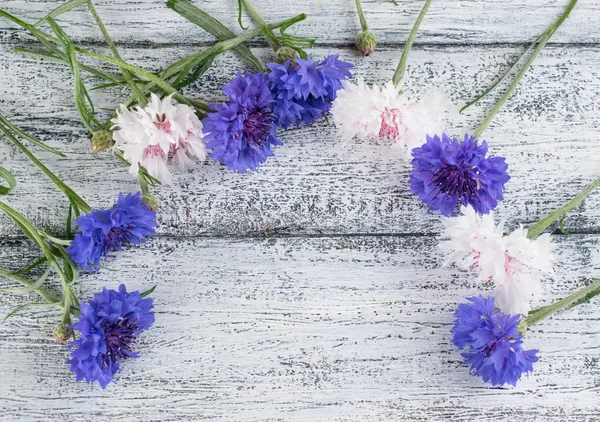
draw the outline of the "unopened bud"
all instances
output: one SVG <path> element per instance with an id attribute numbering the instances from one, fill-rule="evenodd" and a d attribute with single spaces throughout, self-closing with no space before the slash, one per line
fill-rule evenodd
<path id="1" fill-rule="evenodd" d="M 105 150 L 111 147 L 113 144 L 112 132 L 104 130 L 100 130 L 93 133 L 91 141 L 91 145 L 93 152 L 100 152 Z"/>
<path id="2" fill-rule="evenodd" d="M 157 198 L 149 192 L 142 195 L 143 202 L 153 211 L 157 211 L 159 204 Z"/>
<path id="3" fill-rule="evenodd" d="M 374 51 L 376 46 L 376 39 L 375 35 L 371 32 L 367 30 L 368 31 L 361 31 L 357 36 L 356 42 L 358 50 L 359 50 L 362 56 L 367 56 L 371 55 Z"/>
<path id="4" fill-rule="evenodd" d="M 286 46 L 282 46 L 277 50 L 276 55 L 276 62 L 282 64 L 289 60 L 290 60 L 294 59 L 298 57 L 298 55 L 297 51 L 293 48 Z"/>
<path id="5" fill-rule="evenodd" d="M 64 324 L 60 323 L 55 327 L 54 334 L 58 342 L 65 342 L 69 340 L 73 335 L 73 329 L 69 328 L 66 328 Z"/>

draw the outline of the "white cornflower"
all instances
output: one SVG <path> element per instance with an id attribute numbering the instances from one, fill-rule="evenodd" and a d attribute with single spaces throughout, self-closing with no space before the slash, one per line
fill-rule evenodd
<path id="1" fill-rule="evenodd" d="M 114 148 L 121 150 L 125 159 L 131 161 L 130 173 L 136 176 L 140 165 L 144 166 L 150 175 L 165 183 L 170 183 L 171 175 L 166 164 L 170 159 L 176 162 L 182 170 L 186 165 L 192 165 L 195 161 L 205 159 L 206 155 L 205 145 L 203 141 L 202 124 L 191 107 L 184 104 L 172 104 L 171 96 L 166 97 L 161 100 L 157 95 L 151 94 L 150 102 L 145 108 L 137 107 L 131 111 L 122 104 L 117 112 L 117 118 L 112 119 L 113 138 L 115 142 Z"/>
<path id="2" fill-rule="evenodd" d="M 542 293 L 541 279 L 543 274 L 554 275 L 552 267 L 554 245 L 549 234 L 543 234 L 534 240 L 528 239 L 526 231 L 522 226 L 506 237 L 503 233 L 503 223 L 495 224 L 492 213 L 482 216 L 477 214 L 473 208 L 470 206 L 461 208 L 463 215 L 444 219 L 445 233 L 451 239 L 440 243 L 440 248 L 448 254 L 445 265 L 454 264 L 463 269 L 477 271 L 479 280 L 486 282 L 494 281 L 496 288 L 496 302 L 501 311 L 506 313 L 527 315 L 530 309 L 531 299 L 537 299 Z"/>
<path id="3" fill-rule="evenodd" d="M 346 81 L 342 81 L 343 88 L 338 91 L 337 97 L 332 106 L 331 111 L 335 124 L 339 129 L 343 138 L 347 141 L 356 136 L 363 138 L 386 138 L 396 141 L 410 152 L 415 147 L 422 145 L 425 141 L 427 135 L 443 132 L 447 114 L 456 111 L 445 93 L 440 90 L 431 90 L 417 102 L 411 101 L 406 93 L 399 93 L 397 88 L 390 82 L 382 87 L 375 85 L 371 87 L 367 86 L 362 79 L 356 85 Z"/>

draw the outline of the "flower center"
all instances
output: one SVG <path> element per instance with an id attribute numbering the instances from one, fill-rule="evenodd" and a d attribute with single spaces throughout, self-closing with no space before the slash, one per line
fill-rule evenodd
<path id="1" fill-rule="evenodd" d="M 107 352 L 104 357 L 104 365 L 108 367 L 108 360 L 112 361 L 112 363 L 116 363 L 121 359 L 125 358 L 129 355 L 126 352 L 132 353 L 131 345 L 136 339 L 135 333 L 137 326 L 133 320 L 128 318 L 128 319 L 121 318 L 114 324 L 107 320 L 104 321 L 101 326 L 106 338 L 105 343 L 107 348 Z"/>
<path id="2" fill-rule="evenodd" d="M 106 258 L 109 252 L 119 250 L 121 246 L 124 242 L 128 241 L 130 236 L 129 231 L 122 227 L 116 226 L 117 227 L 112 227 L 106 236 L 103 246 L 102 253 Z"/>
<path id="3" fill-rule="evenodd" d="M 475 198 L 477 191 L 485 187 L 481 185 L 478 178 L 474 175 L 472 171 L 475 167 L 466 168 L 453 164 L 449 164 L 440 168 L 433 173 L 432 182 L 438 188 L 440 192 L 452 196 L 456 196 L 464 201 L 462 202 L 466 204 L 468 200 Z"/>
<path id="4" fill-rule="evenodd" d="M 155 125 L 159 130 L 168 134 L 171 134 L 171 123 L 167 120 L 165 115 L 157 115 L 156 120 L 154 123 Z"/>
<path id="5" fill-rule="evenodd" d="M 379 134 L 380 137 L 384 137 L 390 139 L 394 139 L 398 137 L 399 133 L 399 126 L 402 115 L 401 111 L 397 108 L 391 109 L 386 108 L 384 112 L 381 114 L 380 118 L 382 122 Z"/>
<path id="6" fill-rule="evenodd" d="M 243 132 L 249 144 L 253 144 L 260 146 L 268 137 L 272 131 L 273 123 L 275 120 L 275 116 L 270 107 L 255 107 L 248 112 L 243 122 Z"/>

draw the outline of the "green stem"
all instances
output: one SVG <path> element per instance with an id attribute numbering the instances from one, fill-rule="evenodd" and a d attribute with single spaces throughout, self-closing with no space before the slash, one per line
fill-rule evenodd
<path id="1" fill-rule="evenodd" d="M 356 6 L 358 13 L 360 21 L 362 31 L 368 31 L 368 26 L 362 7 L 360 0 L 355 0 Z"/>
<path id="2" fill-rule="evenodd" d="M 87 5 L 106 41 L 115 58 L 121 60 L 121 58 L 116 47 L 106 29 L 91 0 L 87 0 Z M 136 97 L 139 104 L 144 108 L 147 104 L 146 97 L 134 81 L 130 72 L 122 67 L 120 67 L 123 77 Z"/>
<path id="3" fill-rule="evenodd" d="M 202 51 L 193 54 L 177 61 L 173 63 L 158 73 L 158 76 L 163 79 L 167 79 L 174 76 L 194 62 L 203 57 L 208 57 L 219 54 L 237 46 L 255 37 L 263 34 L 263 29 L 258 29 L 240 36 L 219 42 Z M 271 30 L 276 29 L 290 22 L 301 20 L 306 18 L 306 14 L 301 14 L 293 18 L 273 24 L 268 25 L 265 27 Z M 154 82 L 150 82 L 141 88 L 145 93 L 155 85 Z M 127 108 L 131 105 L 136 97 L 131 97 L 123 103 Z M 111 123 L 109 118 L 108 123 Z"/>
<path id="4" fill-rule="evenodd" d="M 519 330 L 521 333 L 525 333 L 528 327 L 537 323 L 558 311 L 571 307 L 572 305 L 582 303 L 582 300 L 600 290 L 600 280 L 598 280 L 593 283 L 578 291 L 548 306 L 540 308 L 531 312 L 531 315 L 523 320 L 519 326 Z"/>
<path id="5" fill-rule="evenodd" d="M 251 4 L 249 0 L 240 0 L 247 12 L 250 16 L 252 20 L 262 28 L 269 26 L 256 11 Z M 273 50 L 277 52 L 282 45 L 276 40 L 270 37 L 267 37 L 267 41 Z"/>
<path id="6" fill-rule="evenodd" d="M 571 2 L 565 11 L 556 22 L 542 36 L 537 47 L 533 51 L 531 55 L 517 74 L 509 87 L 492 109 L 472 134 L 479 138 L 495 116 L 515 90 L 519 82 L 549 40 L 552 36 L 567 18 L 575 6 L 578 0 L 571 0 Z"/>
<path id="7" fill-rule="evenodd" d="M 600 185 L 600 178 L 598 178 L 575 197 L 562 207 L 553 212 L 528 229 L 527 237 L 530 239 L 534 239 L 555 221 L 567 213 L 580 206 L 588 195 Z"/>
<path id="8" fill-rule="evenodd" d="M 426 0 L 417 19 L 414 24 L 408 39 L 406 43 L 402 53 L 401 58 L 396 71 L 393 76 L 392 80 L 395 87 L 397 87 L 399 83 L 403 78 L 407 65 L 409 53 L 412 47 L 415 38 L 417 33 L 432 0 Z"/>

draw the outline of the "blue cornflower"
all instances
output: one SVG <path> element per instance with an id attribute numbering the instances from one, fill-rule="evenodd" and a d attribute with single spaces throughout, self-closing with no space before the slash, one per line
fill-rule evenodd
<path id="1" fill-rule="evenodd" d="M 207 143 L 207 147 L 212 150 L 211 156 L 227 165 L 230 170 L 243 173 L 247 170 L 255 170 L 273 154 L 271 150 L 271 145 L 284 145 L 277 137 L 276 117 L 273 111 L 273 98 L 268 87 L 267 76 L 262 73 L 253 74 L 249 73 L 242 75 L 241 71 L 230 83 L 223 86 L 223 91 L 229 98 L 229 103 L 210 105 L 215 112 L 209 113 L 203 120 L 205 135 L 204 139 Z"/>
<path id="2" fill-rule="evenodd" d="M 66 250 L 81 269 L 85 269 L 90 272 L 98 271 L 101 257 L 107 258 L 108 252 L 117 251 L 126 243 L 139 244 L 147 241 L 149 236 L 155 234 L 156 220 L 156 213 L 143 203 L 140 192 L 126 195 L 120 194 L 117 203 L 110 209 L 95 210 L 88 214 L 80 216 L 76 221 L 78 228 L 81 233 L 77 233 Z"/>
<path id="3" fill-rule="evenodd" d="M 132 346 L 141 333 L 154 323 L 153 304 L 153 298 L 142 298 L 139 292 L 127 293 L 125 285 L 120 285 L 118 291 L 104 289 L 86 304 L 80 304 L 81 314 L 78 321 L 67 328 L 77 329 L 81 333 L 81 338 L 70 343 L 71 359 L 66 362 L 71 365 L 71 371 L 75 373 L 77 382 L 85 379 L 88 384 L 97 380 L 103 389 L 112 381 L 123 359 L 140 357 L 138 353 L 132 351 Z"/>
<path id="4" fill-rule="evenodd" d="M 458 203 L 464 206 L 471 205 L 479 214 L 487 214 L 497 206 L 498 202 L 503 199 L 504 184 L 511 178 L 507 172 L 508 165 L 503 157 L 487 157 L 488 148 L 486 142 L 482 141 L 480 145 L 475 137 L 465 134 L 463 142 L 443 134 L 441 139 L 437 135 L 433 137 L 427 136 L 427 142 L 421 146 L 412 150 L 412 164 L 414 168 L 410 176 L 409 182 L 411 191 L 432 210 L 439 210 L 445 216 L 450 216 L 456 211 Z"/>
<path id="5" fill-rule="evenodd" d="M 468 298 L 471 303 L 460 304 L 454 315 L 455 323 L 452 330 L 453 336 L 452 342 L 458 348 L 467 350 L 461 355 L 465 358 L 464 363 L 470 365 L 474 374 L 482 377 L 485 382 L 490 382 L 494 386 L 500 386 L 506 383 L 515 386 L 523 373 L 533 372 L 533 364 L 539 360 L 536 354 L 539 350 L 522 350 L 523 336 L 518 333 L 519 315 L 510 316 L 501 312 L 495 312 L 494 297 L 485 298 L 481 296 Z"/>
<path id="6" fill-rule="evenodd" d="M 268 63 L 267 67 L 271 70 L 269 74 L 269 85 L 275 99 L 274 111 L 278 118 L 278 124 L 286 128 L 292 125 L 299 125 L 303 120 L 306 124 L 310 124 L 316 119 L 322 117 L 324 113 L 330 109 L 332 101 L 336 98 L 337 92 L 341 87 L 341 81 L 352 76 L 349 70 L 354 66 L 352 64 L 339 60 L 339 55 L 330 55 L 321 61 L 313 62 L 310 56 L 306 59 L 298 59 L 288 60 L 284 64 Z"/>

